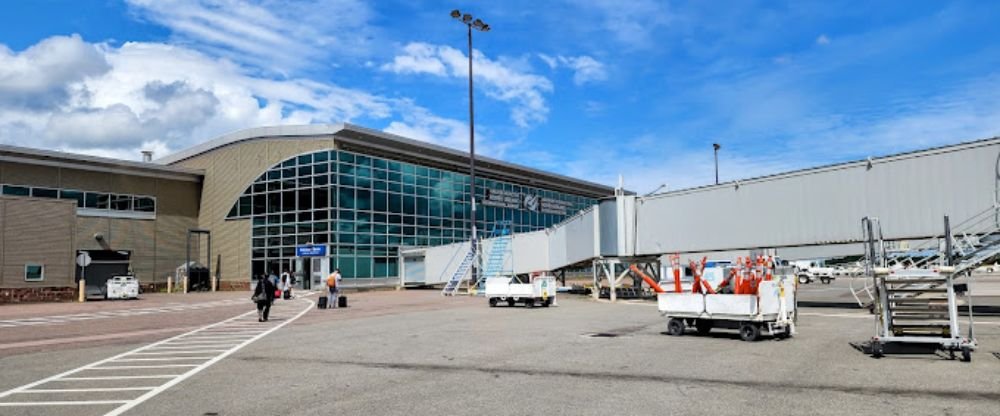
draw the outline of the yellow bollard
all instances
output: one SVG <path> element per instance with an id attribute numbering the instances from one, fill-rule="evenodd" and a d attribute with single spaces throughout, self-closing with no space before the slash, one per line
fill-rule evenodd
<path id="1" fill-rule="evenodd" d="M 183 293 L 186 294 L 188 293 L 188 276 L 185 274 L 183 278 L 182 285 L 183 283 Z"/>
<path id="2" fill-rule="evenodd" d="M 172 293 L 173 285 L 173 277 L 171 276 L 167 276 L 167 285 L 166 290 L 168 294 Z"/>
<path id="3" fill-rule="evenodd" d="M 217 276 L 213 276 L 211 280 L 211 290 L 212 292 L 216 292 L 217 290 Z"/>
<path id="4" fill-rule="evenodd" d="M 78 302 L 85 302 L 86 299 L 85 294 L 85 289 L 86 285 L 84 279 L 80 279 L 78 285 L 78 289 L 79 293 L 78 298 Z"/>

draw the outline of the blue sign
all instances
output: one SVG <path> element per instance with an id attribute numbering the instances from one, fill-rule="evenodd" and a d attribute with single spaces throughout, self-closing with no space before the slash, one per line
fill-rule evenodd
<path id="1" fill-rule="evenodd" d="M 323 257 L 327 256 L 327 245 L 306 245 L 304 246 L 296 246 L 296 255 L 299 257 Z"/>

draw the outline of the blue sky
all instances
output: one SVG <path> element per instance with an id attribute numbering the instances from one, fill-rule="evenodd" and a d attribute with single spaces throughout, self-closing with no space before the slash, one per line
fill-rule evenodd
<path id="1" fill-rule="evenodd" d="M 263 125 L 349 122 L 461 149 L 467 149 L 466 29 L 447 15 L 455 7 L 490 23 L 492 32 L 475 34 L 477 147 L 484 155 L 612 185 L 622 173 L 628 188 L 645 193 L 666 182 L 671 190 L 713 182 L 711 142 L 721 142 L 721 179 L 729 180 L 1000 135 L 1000 26 L 991 20 L 1000 15 L 1000 2 L 883 1 L 879 2 L 669 1 L 432 2 L 410 1 L 210 1 L 150 0 L 20 1 L 0 2 L 0 143 L 136 159 L 143 148 L 163 155 L 233 130 Z"/>

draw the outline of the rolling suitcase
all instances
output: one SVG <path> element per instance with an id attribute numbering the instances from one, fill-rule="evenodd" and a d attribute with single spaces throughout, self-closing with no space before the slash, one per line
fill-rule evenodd
<path id="1" fill-rule="evenodd" d="M 347 306 L 347 300 L 346 296 L 339 296 L 338 301 L 338 307 L 341 308 L 346 308 Z"/>
<path id="2" fill-rule="evenodd" d="M 327 298 L 324 296 L 320 296 L 317 301 L 317 305 L 318 309 L 326 309 L 327 307 Z"/>
<path id="3" fill-rule="evenodd" d="M 291 291 L 289 290 L 287 290 L 283 292 L 283 299 L 287 300 L 291 299 Z"/>

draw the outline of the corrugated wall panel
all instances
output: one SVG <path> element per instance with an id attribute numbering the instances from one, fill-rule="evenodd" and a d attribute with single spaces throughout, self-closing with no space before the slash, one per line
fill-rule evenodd
<path id="1" fill-rule="evenodd" d="M 744 183 L 665 194 L 642 199 L 637 207 L 638 223 L 637 237 L 639 254 L 656 254 L 675 251 L 684 252 L 851 242 L 861 239 L 860 221 L 863 216 L 877 216 L 881 218 L 886 237 L 892 239 L 923 237 L 942 233 L 942 215 L 950 215 L 954 223 L 990 207 L 994 200 L 996 185 L 996 164 L 1000 145 L 993 143 L 918 155 L 907 155 L 878 160 L 870 168 L 861 163 Z"/>
<path id="2" fill-rule="evenodd" d="M 75 279 L 73 265 L 73 239 L 66 237 L 74 235 L 75 217 L 75 207 L 73 202 L 43 199 L 9 199 L 3 198 L 0 202 L 5 205 L 4 212 L 6 218 L 3 231 L 4 247 L 3 263 L 4 287 L 56 286 L 61 287 L 73 286 Z M 27 263 L 44 264 L 44 282 L 24 282 L 24 268 Z"/>
<path id="3" fill-rule="evenodd" d="M 511 257 L 505 260 L 509 270 L 512 268 L 516 273 L 528 273 L 536 271 L 545 271 L 549 270 L 548 246 L 549 243 L 547 233 L 543 230 L 527 233 L 515 234 L 512 239 L 512 244 Z"/>

